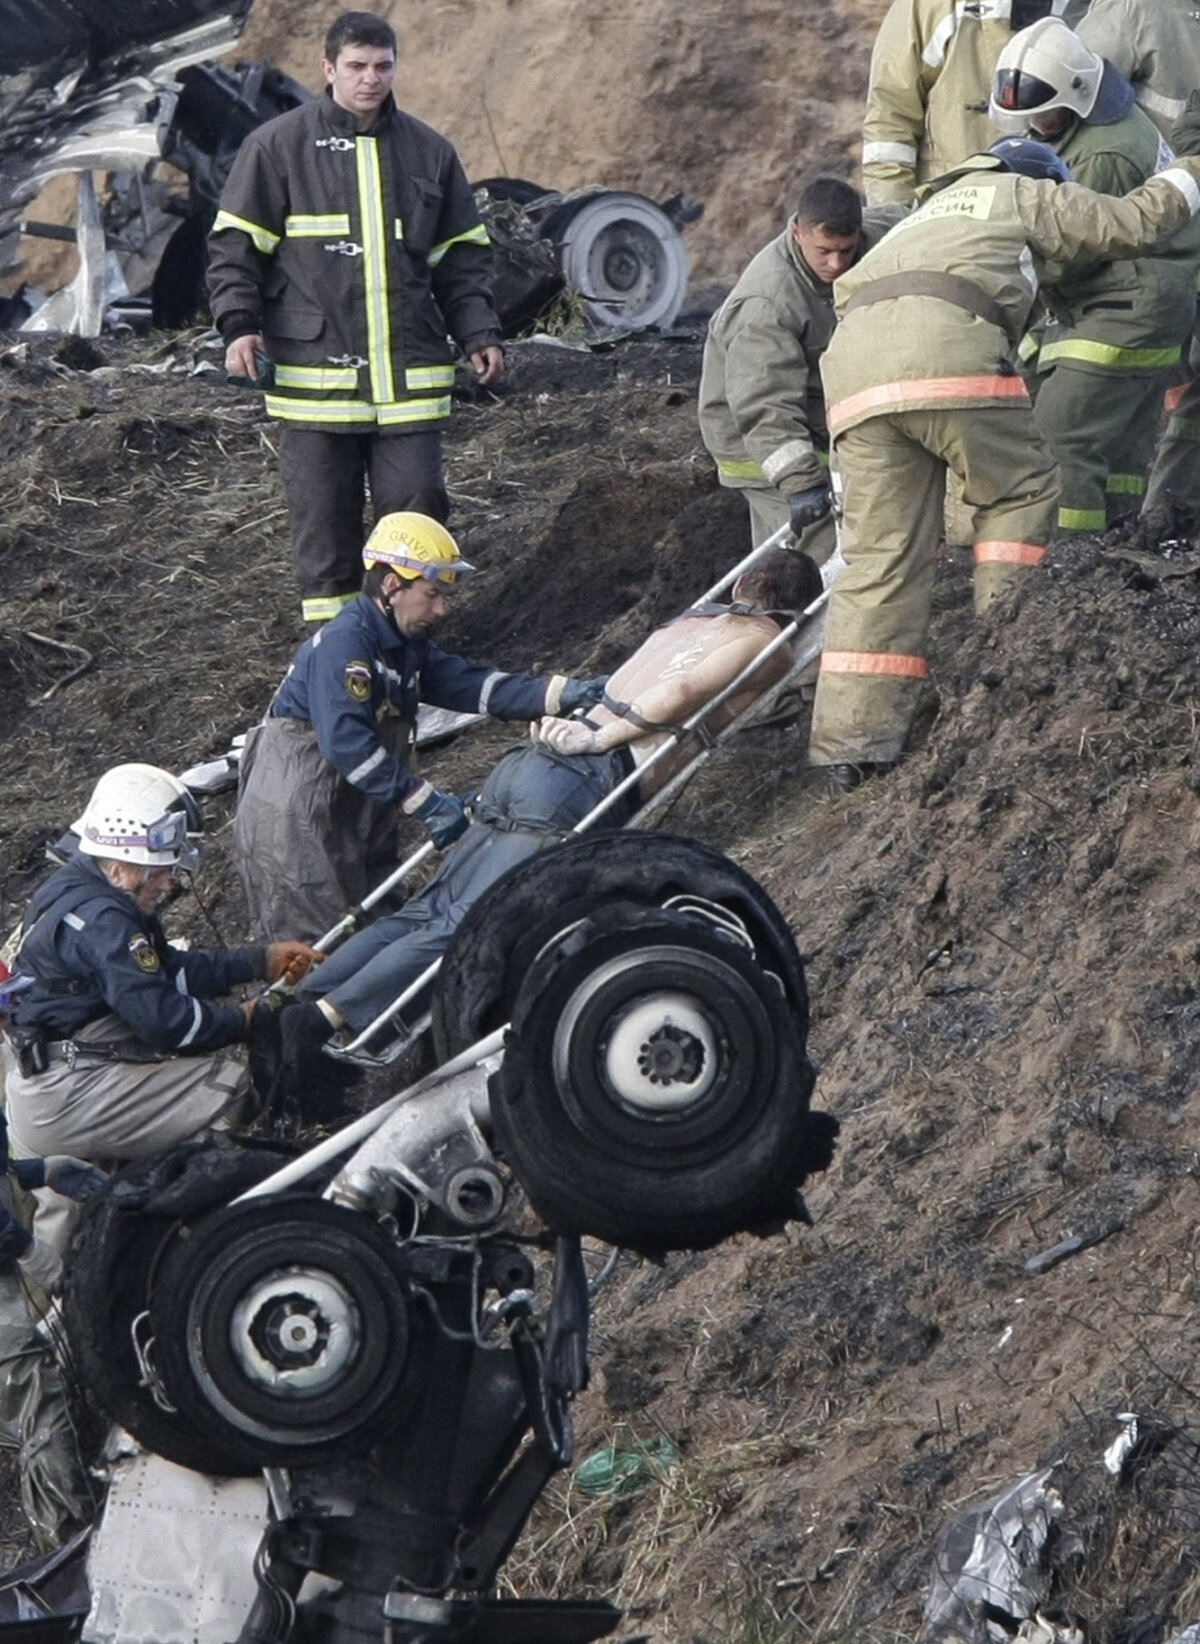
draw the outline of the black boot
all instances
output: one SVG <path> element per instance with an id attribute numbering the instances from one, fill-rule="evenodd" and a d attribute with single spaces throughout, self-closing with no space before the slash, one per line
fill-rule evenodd
<path id="1" fill-rule="evenodd" d="M 303 1002 L 288 1007 L 281 1015 L 282 1062 L 280 1084 L 284 1110 L 295 1112 L 303 1123 L 336 1124 L 354 1115 L 344 1101 L 347 1089 L 358 1077 L 358 1070 L 336 1062 L 323 1054 L 323 1049 L 336 1030 L 315 1002 Z"/>
<path id="2" fill-rule="evenodd" d="M 826 768 L 828 790 L 831 797 L 838 798 L 853 791 L 872 777 L 882 774 L 894 768 L 893 763 L 873 762 L 866 762 L 861 764 L 847 763 L 830 764 Z"/>
<path id="3" fill-rule="evenodd" d="M 265 1112 L 270 1108 L 282 1067 L 283 1055 L 280 1021 L 282 1012 L 280 1007 L 282 1002 L 279 996 L 264 995 L 257 999 L 250 1021 L 248 1036 L 248 1062 L 251 1084 L 260 1112 Z"/>

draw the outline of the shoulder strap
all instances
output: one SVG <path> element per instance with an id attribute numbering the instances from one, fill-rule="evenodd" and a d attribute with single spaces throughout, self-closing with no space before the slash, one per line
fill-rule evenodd
<path id="1" fill-rule="evenodd" d="M 929 296 L 947 302 L 965 310 L 1008 333 L 1010 320 L 999 304 L 971 281 L 960 276 L 933 270 L 914 270 L 888 275 L 869 281 L 854 292 L 845 305 L 843 313 L 848 314 L 857 308 L 907 295 Z"/>
<path id="2" fill-rule="evenodd" d="M 654 733 L 664 732 L 677 736 L 681 734 L 680 728 L 673 724 L 653 722 L 638 714 L 631 704 L 615 700 L 606 691 L 601 700 L 601 705 L 618 717 L 624 719 L 640 729 Z"/>

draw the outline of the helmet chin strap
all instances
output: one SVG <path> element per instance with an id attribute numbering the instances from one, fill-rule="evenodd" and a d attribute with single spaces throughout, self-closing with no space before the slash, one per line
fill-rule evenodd
<path id="1" fill-rule="evenodd" d="M 394 601 L 412 585 L 412 580 L 401 578 L 397 576 L 398 586 L 389 593 L 381 595 L 388 617 L 399 637 L 404 637 L 394 607 Z"/>

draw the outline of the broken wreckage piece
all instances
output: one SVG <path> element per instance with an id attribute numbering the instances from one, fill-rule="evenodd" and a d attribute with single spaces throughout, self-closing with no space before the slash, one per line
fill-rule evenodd
<path id="1" fill-rule="evenodd" d="M 150 1451 L 202 1473 L 249 1477 L 266 1468 L 271 1512 L 257 1549 L 245 1548 L 257 1596 L 228 1610 L 244 1644 L 350 1644 L 364 1638 L 565 1644 L 610 1633 L 620 1614 L 609 1605 L 490 1600 L 486 1596 L 548 1479 L 573 1459 L 571 1404 L 586 1382 L 589 1297 L 580 1239 L 586 1235 L 652 1252 L 710 1246 L 741 1228 L 767 1232 L 803 1210 L 798 1191 L 808 1173 L 828 1165 L 837 1122 L 808 1109 L 814 1074 L 806 1055 L 807 1007 L 802 963 L 787 924 L 754 879 L 728 860 L 689 839 L 622 833 L 568 841 L 521 865 L 473 908 L 449 951 L 434 1014 L 445 1067 L 307 1155 L 193 1145 L 127 1168 L 86 1208 L 63 1308 L 78 1363 L 100 1405 Z M 121 1530 L 119 1477 L 95 1539 L 99 1560 Z M 507 1213 L 514 1180 L 546 1226 L 538 1235 Z M 132 1615 L 129 1591 L 93 1598 Z M 142 1500 L 155 1486 L 152 1466 L 137 1475 Z M 327 1578 L 316 1595 L 300 1592 L 309 1572 Z M 118 1625 L 110 1644 L 136 1644 Z"/>

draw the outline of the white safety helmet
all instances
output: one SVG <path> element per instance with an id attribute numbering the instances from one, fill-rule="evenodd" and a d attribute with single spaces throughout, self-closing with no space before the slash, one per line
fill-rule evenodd
<path id="1" fill-rule="evenodd" d="M 147 866 L 177 866 L 192 872 L 198 864 L 199 852 L 191 837 L 202 832 L 202 820 L 193 796 L 180 780 L 166 770 L 146 764 L 128 763 L 111 768 L 99 779 L 79 819 L 71 826 L 80 839 L 79 849 L 83 854 Z"/>
<path id="2" fill-rule="evenodd" d="M 1013 35 L 999 55 L 988 112 L 992 122 L 1004 135 L 1021 136 L 1028 132 L 1033 117 L 1063 108 L 1084 120 L 1093 114 L 1104 78 L 1105 60 L 1090 49 L 1076 33 L 1056 17 L 1045 17 Z"/>

